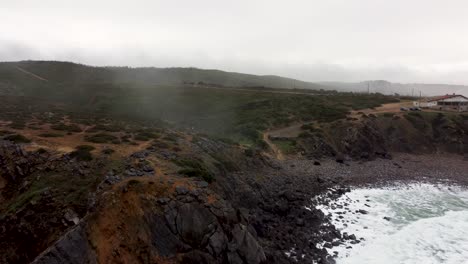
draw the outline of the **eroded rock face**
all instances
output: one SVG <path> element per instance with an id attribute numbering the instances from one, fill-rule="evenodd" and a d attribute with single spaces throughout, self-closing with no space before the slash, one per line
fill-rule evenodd
<path id="1" fill-rule="evenodd" d="M 97 262 L 96 255 L 90 244 L 89 245 L 88 240 L 84 225 L 79 225 L 66 234 L 51 247 L 44 252 L 31 263 L 34 264 L 59 264 L 63 263 L 78 264 L 96 264 Z"/>
<path id="2" fill-rule="evenodd" d="M 195 248 L 203 248 L 208 242 L 209 237 L 214 233 L 217 224 L 216 217 L 207 209 L 198 204 L 184 204 L 178 209 L 178 213 L 176 221 L 176 226 L 178 233 L 184 242 Z"/>
<path id="3" fill-rule="evenodd" d="M 144 211 L 144 216 L 136 219 L 124 213 L 120 217 L 120 223 L 128 223 L 128 227 L 119 223 L 113 226 L 106 226 L 104 231 L 98 228 L 100 215 L 104 213 L 98 210 L 86 220 L 64 236 L 35 260 L 35 264 L 75 263 L 73 264 L 100 263 L 104 259 L 110 264 L 126 255 L 130 261 L 134 260 L 147 259 L 153 261 L 157 259 L 177 263 L 227 263 L 256 264 L 265 263 L 266 259 L 264 251 L 257 240 L 254 228 L 245 220 L 249 218 L 239 210 L 234 209 L 229 203 L 221 199 L 215 202 L 206 202 L 206 196 L 210 191 L 204 188 L 191 190 L 187 192 L 178 192 L 163 198 L 152 197 L 146 194 L 142 202 L 143 206 L 137 210 Z M 112 250 L 112 256 L 103 256 L 101 244 L 96 247 L 90 246 L 96 242 L 96 237 L 100 237 L 102 242 L 128 237 L 130 240 L 122 239 L 117 242 Z M 109 233 L 116 234 L 111 239 L 102 237 Z M 132 191 L 127 189 L 126 195 Z"/>
<path id="4" fill-rule="evenodd" d="M 266 258 L 262 248 L 261 248 L 256 240 L 252 235 L 247 229 L 247 227 L 241 224 L 237 224 L 234 228 L 232 232 L 233 238 L 229 246 L 231 254 L 237 253 L 240 257 L 242 259 L 247 263 L 260 263 L 266 260 Z"/>

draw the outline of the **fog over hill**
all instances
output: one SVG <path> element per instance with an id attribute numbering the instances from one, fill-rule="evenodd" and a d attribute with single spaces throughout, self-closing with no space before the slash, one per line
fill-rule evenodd
<path id="1" fill-rule="evenodd" d="M 96 67 L 68 62 L 48 61 L 21 61 L 19 62 L 6 62 L 0 63 L 0 83 L 14 83 L 18 81 L 37 81 L 42 78 L 53 83 L 67 84 L 94 83 L 134 83 L 150 85 L 180 85 L 188 83 L 196 83 L 215 84 L 220 86 L 241 87 L 259 87 L 282 88 L 317 89 L 325 88 L 320 85 L 288 78 L 270 75 L 256 75 L 222 71 L 218 70 L 191 68 L 166 68 L 144 67 L 137 68 L 123 67 Z M 38 76 L 41 78 L 35 78 L 34 75 Z"/>
<path id="2" fill-rule="evenodd" d="M 199 84 L 214 85 L 225 87 L 260 87 L 290 89 L 335 90 L 340 92 L 379 93 L 390 95 L 396 94 L 420 96 L 431 96 L 455 93 L 468 95 L 468 86 L 447 84 L 395 83 L 383 80 L 377 80 L 358 82 L 308 82 L 295 79 L 272 75 L 257 75 L 224 71 L 212 69 L 186 68 L 179 67 L 167 68 L 145 67 L 136 68 L 126 67 L 96 67 L 68 62 L 50 61 L 22 61 L 18 62 L 0 62 L 0 94 L 6 94 L 19 92 L 23 93 L 30 88 L 34 90 L 37 85 L 68 85 L 67 90 L 76 85 L 103 83 L 110 84 L 171 85 Z"/>

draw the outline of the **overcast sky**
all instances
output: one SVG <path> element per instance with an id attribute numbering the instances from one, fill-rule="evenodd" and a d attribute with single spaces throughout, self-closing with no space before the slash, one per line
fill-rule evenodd
<path id="1" fill-rule="evenodd" d="M 384 79 L 396 82 L 455 83 L 468 85 L 468 0 L 385 0 L 231 0 L 125 0 L 82 0 L 78 1 L 56 0 L 12 0 L 0 2 L 0 61 L 32 59 L 71 61 L 94 65 L 116 65 L 168 67 L 173 66 L 211 68 L 257 74 L 273 74 L 297 78 L 309 81 L 357 81 L 371 79 Z"/>

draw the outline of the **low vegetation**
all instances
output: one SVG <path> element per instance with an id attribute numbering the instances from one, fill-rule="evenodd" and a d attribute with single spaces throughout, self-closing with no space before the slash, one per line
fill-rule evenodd
<path id="1" fill-rule="evenodd" d="M 31 141 L 31 140 L 20 134 L 14 134 L 6 136 L 5 135 L 4 140 L 6 140 L 11 141 L 15 143 L 30 143 Z"/>
<path id="2" fill-rule="evenodd" d="M 296 153 L 297 151 L 297 144 L 296 140 L 290 139 L 277 139 L 273 140 L 273 142 L 281 151 L 281 152 L 285 154 L 289 154 Z"/>
<path id="3" fill-rule="evenodd" d="M 294 90 L 300 94 L 277 93 L 291 90 L 275 90 L 270 87 L 283 88 L 289 87 L 278 87 L 281 81 L 270 83 L 271 87 L 261 84 L 238 84 L 242 89 L 230 90 L 236 82 L 228 85 L 223 81 L 223 85 L 215 85 L 215 79 L 211 80 L 209 85 L 199 80 L 193 80 L 194 74 L 179 75 L 177 83 L 154 85 L 155 82 L 147 82 L 154 77 L 121 80 L 109 77 L 105 72 L 111 69 L 97 68 L 88 68 L 82 65 L 52 62 L 25 62 L 21 66 L 50 77 L 50 82 L 38 84 L 15 72 L 8 72 L 7 76 L 11 82 L 22 84 L 24 97 L 1 100 L 7 102 L 17 100 L 13 108 L 0 106 L 0 119 L 15 121 L 11 128 L 24 127 L 24 120 L 28 120 L 33 112 L 39 121 L 52 124 L 53 129 L 70 133 L 82 132 L 78 124 L 93 126 L 87 130 L 87 141 L 97 143 L 120 143 L 119 138 L 113 138 L 106 133 L 122 132 L 131 134 L 131 138 L 122 138 L 122 142 L 133 144 L 130 140 L 145 141 L 153 140 L 158 137 L 158 133 L 151 130 L 138 131 L 143 127 L 161 126 L 163 120 L 173 126 L 223 139 L 234 144 L 267 148 L 262 139 L 262 132 L 269 128 L 287 126 L 294 122 L 306 122 L 313 121 L 326 123 L 345 118 L 350 110 L 354 110 L 376 107 L 384 103 L 396 102 L 397 98 L 378 94 L 358 94 L 319 90 Z M 168 142 L 177 142 L 177 136 L 171 135 L 161 138 Z M 18 108 L 17 105 L 29 105 L 28 112 L 23 108 Z M 217 76 L 218 72 L 203 72 L 208 74 Z M 61 72 L 60 77 L 54 73 L 58 68 Z M 78 78 L 79 72 L 87 72 L 83 75 Z M 131 123 L 139 123 L 135 127 Z M 129 69 L 119 71 L 134 71 Z M 65 116 L 69 121 L 65 122 Z"/>
<path id="4" fill-rule="evenodd" d="M 88 145 L 80 145 L 75 148 L 75 151 L 71 152 L 70 155 L 71 158 L 74 158 L 80 161 L 89 161 L 93 160 L 93 155 L 92 157 L 91 151 L 95 149 L 95 147 Z"/>
<path id="5" fill-rule="evenodd" d="M 198 177 L 210 183 L 214 180 L 214 175 L 210 172 L 206 166 L 202 161 L 194 159 L 176 159 L 172 161 L 179 166 L 183 168 L 177 172 L 188 177 Z"/>
<path id="6" fill-rule="evenodd" d="M 67 125 L 63 123 L 59 123 L 51 126 L 52 129 L 61 131 L 72 132 L 82 132 L 81 128 L 78 125 L 74 124 Z"/>
<path id="7" fill-rule="evenodd" d="M 64 136 L 63 134 L 53 133 L 42 133 L 38 135 L 40 136 L 39 137 L 51 138 L 52 137 L 60 137 Z"/>
<path id="8" fill-rule="evenodd" d="M 97 133 L 99 134 L 89 135 L 85 136 L 85 140 L 89 142 L 96 143 L 108 143 L 119 144 L 120 142 L 119 138 L 113 135 L 104 133 Z"/>

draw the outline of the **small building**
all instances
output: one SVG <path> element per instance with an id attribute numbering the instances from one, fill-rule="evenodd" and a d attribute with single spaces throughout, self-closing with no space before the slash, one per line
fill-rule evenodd
<path id="1" fill-rule="evenodd" d="M 424 99 L 419 101 L 415 101 L 413 104 L 417 107 L 434 109 L 446 111 L 454 111 L 461 112 L 468 111 L 468 98 L 462 95 L 451 94 L 453 95 L 448 95 L 429 98 Z"/>

